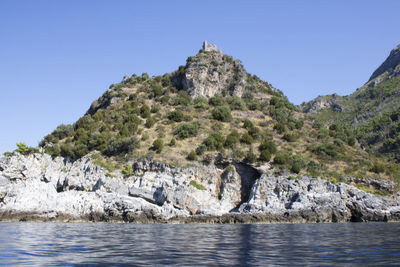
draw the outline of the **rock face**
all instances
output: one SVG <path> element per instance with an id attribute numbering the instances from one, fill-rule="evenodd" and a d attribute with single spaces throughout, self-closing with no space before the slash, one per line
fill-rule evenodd
<path id="1" fill-rule="evenodd" d="M 114 221 L 147 223 L 162 222 L 320 222 L 373 221 L 400 220 L 400 202 L 366 193 L 352 186 L 343 183 L 333 184 L 327 181 L 308 177 L 292 180 L 285 177 L 273 177 L 247 164 L 236 162 L 187 168 L 178 168 L 162 163 L 143 161 L 134 164 L 135 175 L 128 177 L 106 177 L 106 171 L 92 162 L 90 155 L 73 162 L 60 158 L 53 159 L 45 154 L 33 154 L 26 156 L 18 154 L 11 157 L 0 156 L 0 220 L 79 221 Z"/>
<path id="2" fill-rule="evenodd" d="M 232 95 L 241 97 L 245 89 L 247 73 L 239 60 L 236 60 L 227 55 L 223 55 L 221 51 L 218 51 L 216 46 L 205 41 L 203 45 L 203 48 L 196 56 L 187 58 L 187 63 L 182 73 L 173 79 L 174 83 L 189 93 L 193 98 L 198 97 L 211 97 L 216 94 L 227 95 Z"/>
<path id="3" fill-rule="evenodd" d="M 390 54 L 386 60 L 374 71 L 369 80 L 370 81 L 385 73 L 389 75 L 389 76 L 398 75 L 400 72 L 400 45 L 399 45 L 391 51 Z"/>
<path id="4" fill-rule="evenodd" d="M 332 108 L 334 112 L 342 112 L 343 110 L 342 106 L 336 102 L 340 99 L 340 96 L 336 94 L 332 94 L 334 95 L 326 96 L 320 96 L 306 103 L 301 104 L 300 107 L 301 110 L 306 113 L 311 113 L 318 112 L 325 109 Z"/>

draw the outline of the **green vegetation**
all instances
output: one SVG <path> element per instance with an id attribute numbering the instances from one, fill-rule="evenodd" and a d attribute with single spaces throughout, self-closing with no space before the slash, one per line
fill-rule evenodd
<path id="1" fill-rule="evenodd" d="M 202 185 L 197 183 L 196 181 L 192 180 L 191 180 L 189 184 L 190 185 L 194 187 L 199 190 L 206 190 L 206 188 Z"/>

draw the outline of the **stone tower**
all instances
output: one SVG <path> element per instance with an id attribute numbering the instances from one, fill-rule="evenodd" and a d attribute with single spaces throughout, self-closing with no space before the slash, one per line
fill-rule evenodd
<path id="1" fill-rule="evenodd" d="M 209 44 L 206 40 L 203 43 L 203 50 L 206 51 L 214 51 L 218 52 L 217 46 L 213 44 Z M 220 52 L 222 53 L 222 49 Z"/>

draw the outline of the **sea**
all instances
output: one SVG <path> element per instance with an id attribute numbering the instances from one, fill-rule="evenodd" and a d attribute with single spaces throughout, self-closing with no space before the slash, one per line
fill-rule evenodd
<path id="1" fill-rule="evenodd" d="M 347 223 L 325 224 L 246 224 L 228 225 L 192 224 L 123 224 L 101 223 L 46 223 L 24 222 L 2 222 L 0 226 L 0 266 L 11 266 L 162 266 L 166 265 L 187 266 L 316 266 L 335 265 L 400 266 L 400 223 Z"/>

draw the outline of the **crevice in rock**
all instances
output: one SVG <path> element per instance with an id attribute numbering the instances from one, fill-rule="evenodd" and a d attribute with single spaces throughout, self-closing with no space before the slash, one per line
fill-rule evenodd
<path id="1" fill-rule="evenodd" d="M 253 186 L 257 179 L 261 178 L 261 173 L 255 168 L 248 164 L 241 162 L 235 162 L 231 163 L 235 166 L 236 171 L 239 175 L 241 178 L 241 197 L 240 202 L 235 208 L 230 211 L 233 212 L 238 210 L 238 209 L 241 205 L 249 200 L 250 193 Z"/>

